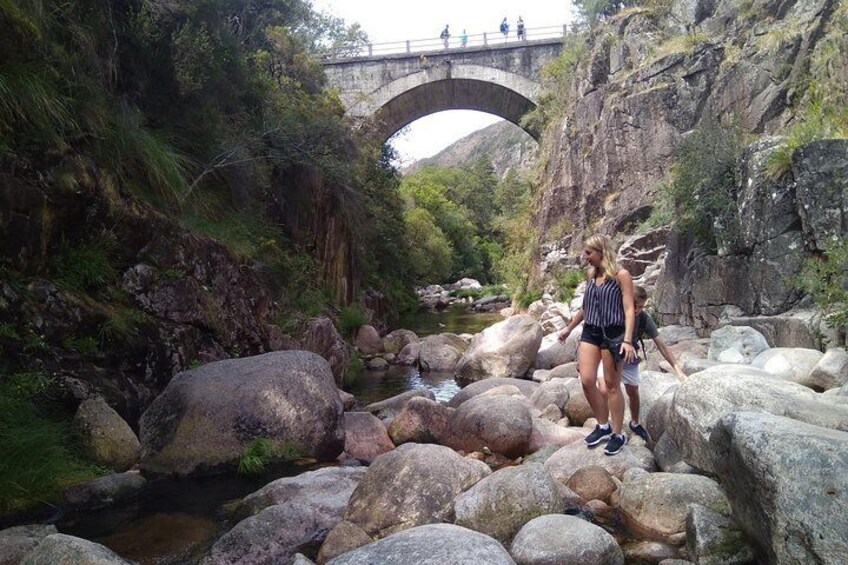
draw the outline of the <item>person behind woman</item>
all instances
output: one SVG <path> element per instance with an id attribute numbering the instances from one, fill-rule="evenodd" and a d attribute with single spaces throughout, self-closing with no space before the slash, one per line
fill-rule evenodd
<path id="1" fill-rule="evenodd" d="M 632 339 L 635 321 L 632 278 L 629 272 L 618 265 L 615 252 L 608 237 L 597 233 L 586 240 L 581 258 L 588 263 L 588 278 L 582 307 L 568 325 L 560 334 L 559 339 L 564 342 L 575 326 L 585 319 L 584 326 L 578 349 L 578 368 L 584 393 L 598 422 L 594 430 L 585 440 L 590 447 L 608 439 L 605 455 L 613 455 L 620 452 L 627 440 L 622 431 L 625 404 L 620 385 L 621 372 L 624 362 L 632 362 L 636 359 Z M 607 392 L 606 397 L 597 387 L 598 368 L 602 362 L 604 367 L 604 380 Z"/>

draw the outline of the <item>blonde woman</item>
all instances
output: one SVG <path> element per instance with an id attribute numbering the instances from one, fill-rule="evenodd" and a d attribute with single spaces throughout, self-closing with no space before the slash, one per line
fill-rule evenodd
<path id="1" fill-rule="evenodd" d="M 586 239 L 581 257 L 588 265 L 587 286 L 581 309 L 559 336 L 560 341 L 565 341 L 569 334 L 581 321 L 585 321 L 578 349 L 578 368 L 584 393 L 598 422 L 595 429 L 585 440 L 588 446 L 595 446 L 606 440 L 605 455 L 614 455 L 621 451 L 628 439 L 622 432 L 625 403 L 620 386 L 621 372 L 625 362 L 632 363 L 636 357 L 633 341 L 633 335 L 635 319 L 632 276 L 617 264 L 615 251 L 609 238 L 604 235 L 596 234 Z M 603 362 L 606 396 L 597 386 L 598 367 Z"/>

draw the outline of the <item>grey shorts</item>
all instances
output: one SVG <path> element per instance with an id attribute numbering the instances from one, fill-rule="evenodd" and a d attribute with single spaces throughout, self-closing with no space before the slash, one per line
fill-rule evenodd
<path id="1" fill-rule="evenodd" d="M 622 368 L 621 381 L 626 385 L 639 386 L 639 363 L 625 363 L 623 369 Z"/>

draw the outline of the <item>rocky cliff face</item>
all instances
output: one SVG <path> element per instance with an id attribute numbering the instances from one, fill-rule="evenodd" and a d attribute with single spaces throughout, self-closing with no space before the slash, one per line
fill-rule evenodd
<path id="1" fill-rule="evenodd" d="M 590 59 L 578 72 L 572 86 L 572 104 L 562 121 L 547 129 L 543 150 L 546 160 L 545 183 L 537 208 L 538 246 L 537 270 L 541 273 L 575 253 L 585 237 L 594 232 L 610 233 L 622 239 L 650 215 L 656 203 L 658 184 L 669 178 L 677 145 L 695 129 L 719 121 L 736 123 L 753 138 L 781 133 L 792 118 L 801 80 L 838 4 L 832 0 L 749 1 L 676 1 L 670 17 L 659 18 L 645 9 L 628 10 L 608 20 L 593 37 Z M 791 173 L 774 182 L 762 175 L 763 159 L 782 142 L 774 138 L 754 144 L 743 157 L 743 178 L 737 188 L 740 235 L 712 257 L 696 248 L 686 234 L 671 237 L 661 309 L 668 322 L 692 323 L 705 327 L 716 323 L 724 306 L 733 305 L 746 315 L 779 313 L 796 304 L 799 298 L 784 276 L 796 270 L 807 252 L 821 250 L 820 239 L 804 213 L 815 197 L 798 198 L 810 190 L 799 185 L 800 178 L 817 178 L 822 189 L 821 169 L 811 151 L 839 152 L 835 147 L 812 146 L 797 154 Z M 574 227 L 570 235 L 558 240 L 547 232 L 565 219 Z M 844 196 L 844 182 L 834 190 Z"/>
<path id="2" fill-rule="evenodd" d="M 459 140 L 432 157 L 419 160 L 410 165 L 403 173 L 410 173 L 429 165 L 451 167 L 474 163 L 481 158 L 491 162 L 497 178 L 502 179 L 511 169 L 525 177 L 537 162 L 538 144 L 530 135 L 508 121 L 502 121 L 477 131 Z"/>
<path id="3" fill-rule="evenodd" d="M 66 189 L 49 179 L 30 183 L 21 176 L 0 176 L 0 325 L 0 355 L 10 371 L 43 371 L 54 378 L 71 403 L 98 391 L 132 424 L 175 373 L 199 363 L 279 349 L 306 348 L 334 358 L 334 370 L 339 378 L 349 355 L 330 322 L 296 340 L 285 336 L 276 322 L 285 316 L 275 299 L 279 296 L 278 274 L 260 264 L 238 258 L 219 241 L 194 234 L 117 189 L 93 168 L 78 172 L 75 189 Z M 298 223 L 292 219 L 292 239 L 316 249 L 325 280 L 334 282 L 342 297 L 355 289 L 357 275 L 351 253 L 351 234 L 337 214 L 323 206 L 320 177 L 307 181 L 295 175 L 275 180 L 281 194 L 297 182 L 307 196 L 298 201 Z M 68 284 L 69 269 L 81 269 L 109 280 L 86 280 L 83 288 Z M 285 217 L 286 208 L 276 201 L 276 213 Z M 56 258 L 76 254 L 66 265 Z M 88 258 L 82 250 L 99 249 Z M 328 218 L 325 229 L 320 229 L 321 218 Z M 90 265 L 101 260 L 109 264 Z"/>

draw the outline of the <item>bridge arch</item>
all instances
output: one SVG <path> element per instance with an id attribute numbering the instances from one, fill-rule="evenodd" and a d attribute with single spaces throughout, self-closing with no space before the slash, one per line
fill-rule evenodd
<path id="1" fill-rule="evenodd" d="M 499 116 L 519 126 L 521 115 L 536 107 L 541 93 L 540 69 L 559 54 L 562 48 L 561 39 L 521 42 L 517 44 L 431 52 L 419 54 L 398 54 L 379 57 L 361 57 L 345 60 L 331 60 L 324 63 L 329 85 L 337 88 L 349 116 L 376 119 L 381 134 L 386 139 L 406 125 L 426 115 L 450 109 L 478 110 Z M 534 138 L 538 138 L 539 132 L 524 129 Z"/>
<path id="2" fill-rule="evenodd" d="M 496 115 L 520 126 L 520 118 L 526 112 L 535 108 L 540 88 L 538 84 L 522 76 L 502 70 L 473 65 L 444 65 L 443 69 L 429 69 L 402 77 L 379 88 L 370 95 L 368 102 L 362 102 L 366 107 L 359 108 L 356 113 L 374 116 L 385 139 L 417 119 L 436 112 L 459 109 L 480 111 Z M 538 132 L 526 130 L 534 138 L 538 138 Z"/>

